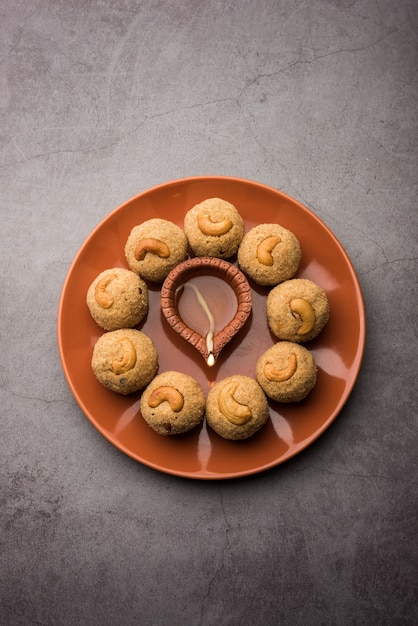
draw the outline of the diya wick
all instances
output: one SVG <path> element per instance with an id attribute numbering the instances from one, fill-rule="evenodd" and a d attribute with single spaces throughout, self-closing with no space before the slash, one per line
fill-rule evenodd
<path id="1" fill-rule="evenodd" d="M 222 349 L 241 329 L 250 315 L 252 307 L 252 295 L 250 286 L 244 274 L 233 264 L 215 257 L 197 257 L 185 261 L 174 268 L 164 281 L 161 291 L 161 307 L 163 315 L 172 328 L 201 354 L 210 368 L 214 365 Z M 194 301 L 188 300 L 183 305 L 182 300 L 186 287 L 194 293 Z M 211 298 L 205 297 L 202 292 L 210 288 L 213 293 Z M 199 303 L 199 310 L 194 306 L 194 302 Z M 209 283 L 215 279 L 216 285 L 209 285 Z M 201 319 L 203 311 L 205 315 L 204 323 Z"/>
<path id="2" fill-rule="evenodd" d="M 209 330 L 205 337 L 208 353 L 207 363 L 210 368 L 215 364 L 215 358 L 213 352 L 213 339 L 215 331 L 215 319 L 211 312 L 207 303 L 205 299 L 196 285 L 192 283 L 187 282 L 182 285 L 176 289 L 176 296 L 180 289 L 183 289 L 187 287 L 193 289 L 194 292 L 199 303 L 206 314 L 209 322 Z"/>

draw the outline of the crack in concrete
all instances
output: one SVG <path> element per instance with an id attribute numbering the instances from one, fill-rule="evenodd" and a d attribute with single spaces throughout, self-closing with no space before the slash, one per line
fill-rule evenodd
<path id="1" fill-rule="evenodd" d="M 399 26 L 388 30 L 385 34 L 366 45 L 353 48 L 341 48 L 337 50 L 326 53 L 320 54 L 315 55 L 315 60 L 324 58 L 338 54 L 345 53 L 363 52 L 371 48 L 380 43 L 390 36 L 394 33 L 398 32 L 402 28 Z"/>
<path id="2" fill-rule="evenodd" d="M 391 28 L 385 33 L 373 41 L 366 45 L 355 48 L 341 48 L 338 50 L 327 53 L 319 54 L 315 51 L 313 40 L 312 29 L 312 24 L 309 0 L 306 0 L 306 10 L 308 27 L 311 45 L 311 49 L 315 60 L 342 53 L 364 51 L 370 48 L 379 43 L 385 39 L 392 34 L 399 31 L 402 28 L 403 24 L 400 24 L 399 26 Z M 365 20 L 367 16 L 359 15 L 356 17 L 360 17 Z M 377 23 L 373 20 L 375 24 Z"/>
<path id="3" fill-rule="evenodd" d="M 119 144 L 123 140 L 139 131 L 148 121 L 158 118 L 170 115 L 182 110 L 188 110 L 196 108 L 200 108 L 223 102 L 237 102 L 236 98 L 223 98 L 195 104 L 179 107 L 151 115 L 145 115 L 143 120 L 129 131 L 115 137 L 112 141 L 101 146 L 96 146 L 87 148 L 65 149 L 48 151 L 29 156 L 27 158 L 7 163 L 0 165 L 0 169 L 21 165 L 36 159 L 62 154 L 87 154 L 106 150 Z M 72 129 L 81 130 L 81 127 L 66 127 L 67 130 Z M 62 126 L 58 128 L 51 128 L 48 130 L 62 130 Z M 86 131 L 92 128 L 87 126 Z M 100 130 L 96 128 L 95 130 Z"/>
<path id="4" fill-rule="evenodd" d="M 362 277 L 363 277 L 385 266 L 386 265 L 390 266 L 391 265 L 400 262 L 413 262 L 418 261 L 418 257 L 406 257 L 402 258 L 397 258 L 389 260 L 387 260 L 371 268 L 370 269 L 360 273 L 357 274 Z"/>
<path id="5" fill-rule="evenodd" d="M 309 4 L 307 1 L 308 28 L 311 42 L 312 58 L 313 59 L 297 60 L 275 71 L 267 73 L 259 73 L 244 86 L 239 93 L 238 100 L 240 99 L 243 93 L 253 85 L 257 83 L 263 79 L 272 78 L 288 71 L 298 66 L 311 65 L 315 62 L 325 58 L 342 54 L 346 54 L 365 51 L 376 45 L 394 33 L 399 31 L 401 29 L 401 25 L 393 28 L 378 38 L 368 44 L 354 48 L 342 48 L 333 51 L 321 53 L 316 53 L 313 43 L 310 14 L 309 13 Z"/>
<path id="6" fill-rule="evenodd" d="M 28 157 L 24 159 L 0 165 L 0 169 L 22 165 L 37 159 L 56 155 L 73 154 L 87 154 L 106 150 L 117 145 L 121 140 L 134 133 L 145 123 L 145 119 L 141 124 L 124 134 L 119 136 L 113 141 L 103 146 L 97 146 L 85 149 L 80 148 L 74 149 L 65 149 L 42 152 Z M 78 126 L 77 130 L 81 130 Z"/>
<path id="7" fill-rule="evenodd" d="M 367 137 L 382 150 L 389 157 L 394 158 L 400 162 L 408 165 L 412 165 L 411 161 L 401 157 L 397 154 L 388 150 L 384 145 L 384 144 L 379 141 L 375 138 L 369 133 L 361 126 L 358 127 L 363 133 Z"/>
<path id="8" fill-rule="evenodd" d="M 0 386 L 0 389 L 14 397 L 19 398 L 23 400 L 34 401 L 40 402 L 48 404 L 62 403 L 77 407 L 79 405 L 75 401 L 67 400 L 60 398 L 55 399 L 51 399 L 34 396 L 24 395 L 7 388 L 3 386 Z"/>
<path id="9" fill-rule="evenodd" d="M 183 110 L 191 110 L 197 108 L 201 108 L 215 104 L 219 104 L 225 102 L 233 102 L 237 103 L 237 99 L 233 97 L 227 97 L 225 98 L 220 98 L 200 103 L 196 103 L 189 105 L 185 105 L 164 111 L 151 115 L 145 116 L 145 121 L 152 120 L 156 118 L 162 117 L 176 113 Z"/>
<path id="10" fill-rule="evenodd" d="M 18 38 L 15 44 L 13 44 L 3 57 L 0 60 L 0 64 L 9 59 L 10 56 L 16 51 L 20 44 L 25 33 L 25 25 L 32 17 L 38 13 L 38 9 L 35 9 L 28 15 L 24 18 L 18 28 Z"/>
<path id="11" fill-rule="evenodd" d="M 245 112 L 238 99 L 237 101 L 237 105 L 242 117 L 244 123 L 249 133 L 255 142 L 268 157 L 280 167 L 284 172 L 286 176 L 288 181 L 290 180 L 289 174 L 287 169 L 285 165 L 264 145 L 256 134 L 252 129 L 250 120 L 246 116 Z"/>
<path id="12" fill-rule="evenodd" d="M 315 59 L 315 52 L 313 42 L 312 30 L 312 26 L 310 10 L 310 6 L 308 0 L 306 0 L 306 10 L 308 27 L 310 43 L 310 47 L 313 55 Z"/>
<path id="13" fill-rule="evenodd" d="M 341 221 L 341 222 L 360 234 L 368 241 L 372 242 L 382 253 L 384 261 L 373 267 L 363 272 L 357 272 L 358 276 L 364 276 L 385 265 L 390 265 L 397 262 L 415 262 L 418 258 L 418 257 L 402 257 L 390 259 L 387 255 L 383 245 L 371 237 L 365 232 L 358 228 L 352 223 L 345 221 Z M 302 196 L 299 196 L 301 202 L 317 215 L 319 215 L 318 211 L 314 206 L 307 203 Z M 325 214 L 335 219 L 335 216 L 322 210 L 321 214 Z"/>
<path id="14" fill-rule="evenodd" d="M 306 465 L 296 471 L 301 472 L 307 471 L 313 469 L 324 473 L 338 476 L 347 477 L 370 479 L 380 479 L 396 483 L 401 482 L 409 484 L 417 484 L 418 480 L 400 478 L 391 476 L 387 476 L 379 474 L 365 474 L 354 472 L 345 472 L 337 471 L 315 465 Z"/>
<path id="15" fill-rule="evenodd" d="M 215 571 L 208 584 L 206 593 L 202 600 L 201 607 L 199 626 L 202 626 L 205 622 L 205 606 L 211 595 L 212 589 L 215 582 L 225 568 L 225 560 L 226 554 L 229 549 L 229 533 L 232 529 L 226 515 L 223 493 L 223 491 L 221 488 L 220 497 L 221 509 L 223 517 L 225 524 L 225 542 L 222 551 L 221 562 L 219 566 Z"/>
<path id="16" fill-rule="evenodd" d="M 309 8 L 309 4 L 307 0 L 306 5 L 308 20 L 308 27 L 313 58 L 312 59 L 298 60 L 292 62 L 276 71 L 267 73 L 259 73 L 246 83 L 241 89 L 236 100 L 251 135 L 258 145 L 284 170 L 289 181 L 289 174 L 284 164 L 280 162 L 277 158 L 261 141 L 251 128 L 251 124 L 245 115 L 243 106 L 241 106 L 241 101 L 244 93 L 254 85 L 259 84 L 262 80 L 272 78 L 289 71 L 298 66 L 311 65 L 315 62 L 328 57 L 338 55 L 342 53 L 352 53 L 366 50 L 381 42 L 395 32 L 399 31 L 401 27 L 397 27 L 390 30 L 379 38 L 364 46 L 356 48 L 343 48 L 328 53 L 318 54 L 314 49 Z M 389 152 L 381 145 L 387 154 L 405 163 L 410 163 Z"/>

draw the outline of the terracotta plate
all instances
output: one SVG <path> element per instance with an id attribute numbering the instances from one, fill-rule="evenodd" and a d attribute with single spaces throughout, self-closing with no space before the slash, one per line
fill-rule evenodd
<path id="1" fill-rule="evenodd" d="M 299 453 L 321 435 L 338 415 L 350 394 L 359 372 L 365 344 L 365 312 L 360 286 L 349 258 L 332 232 L 311 212 L 297 201 L 278 191 L 255 182 L 230 177 L 194 177 L 166 183 L 142 193 L 123 204 L 104 219 L 85 241 L 73 262 L 64 284 L 58 312 L 58 342 L 63 369 L 69 385 L 80 407 L 96 429 L 116 447 L 131 457 L 153 468 L 170 474 L 199 479 L 225 479 L 253 474 L 275 466 Z M 306 277 L 318 283 L 328 294 L 331 311 L 330 320 L 318 338 L 306 345 L 312 352 L 319 368 L 317 385 L 306 400 L 298 404 L 281 405 L 270 402 L 270 422 L 256 435 L 247 441 L 231 442 L 221 439 L 204 424 L 190 433 L 176 437 L 162 437 L 149 428 L 139 412 L 139 395 L 121 396 L 105 389 L 94 377 L 90 365 L 93 346 L 103 331 L 93 322 L 85 302 L 86 291 L 93 280 L 103 269 L 127 266 L 124 254 L 124 245 L 132 227 L 147 219 L 161 217 L 183 226 L 183 216 L 193 205 L 209 197 L 220 197 L 234 203 L 244 219 L 246 231 L 259 223 L 276 222 L 294 232 L 302 246 L 302 261 L 297 277 Z M 150 287 L 150 312 L 139 328 L 153 339 L 159 353 L 159 372 L 171 369 L 183 371 L 195 377 L 207 392 L 212 382 L 234 374 L 243 374 L 254 377 L 257 358 L 275 342 L 268 329 L 264 304 L 269 289 L 252 285 L 253 291 L 253 311 L 244 328 L 223 350 L 215 366 L 209 369 L 199 353 L 168 325 L 161 312 L 159 287 Z"/>

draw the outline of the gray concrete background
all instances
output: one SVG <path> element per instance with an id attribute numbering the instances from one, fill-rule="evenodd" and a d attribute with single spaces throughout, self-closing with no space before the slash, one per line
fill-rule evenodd
<path id="1" fill-rule="evenodd" d="M 0 127 L 1 405 L 1 582 L 0 623 L 7 625 L 302 625 L 417 624 L 417 568 L 417 116 L 417 47 L 418 4 L 413 0 L 248 0 L 233 2 L 106 0 L 3 0 L 0 5 Z M 330 227 L 345 247 L 358 273 L 367 308 L 368 336 L 362 372 L 348 403 L 331 428 L 310 448 L 284 465 L 250 478 L 220 482 L 191 481 L 159 473 L 124 456 L 95 431 L 77 406 L 63 376 L 57 350 L 55 328 L 60 291 L 71 262 L 87 235 L 108 213 L 132 196 L 166 180 L 204 173 L 250 178 L 282 190 L 303 202 Z"/>

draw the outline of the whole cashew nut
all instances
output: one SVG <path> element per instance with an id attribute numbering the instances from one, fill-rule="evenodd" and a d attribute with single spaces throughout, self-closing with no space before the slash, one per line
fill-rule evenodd
<path id="1" fill-rule="evenodd" d="M 281 239 L 280 237 L 273 235 L 267 237 L 258 245 L 256 255 L 259 262 L 264 265 L 269 266 L 273 266 L 273 258 L 271 253 L 277 244 L 280 243 Z"/>
<path id="2" fill-rule="evenodd" d="M 131 340 L 127 337 L 123 337 L 117 341 L 121 347 L 122 353 L 122 357 L 120 360 L 116 360 L 116 359 L 112 361 L 112 369 L 114 373 L 118 375 L 126 373 L 134 367 L 136 363 L 137 357 L 136 351 L 134 346 Z"/>
<path id="3" fill-rule="evenodd" d="M 301 320 L 301 324 L 297 332 L 298 335 L 304 335 L 309 333 L 313 328 L 315 321 L 315 312 L 311 304 L 306 300 L 302 298 L 295 298 L 290 301 L 289 305 L 292 313 L 296 313 L 300 316 Z"/>
<path id="4" fill-rule="evenodd" d="M 282 382 L 290 379 L 295 373 L 297 369 L 297 359 L 295 354 L 291 353 L 288 358 L 288 362 L 285 368 L 281 369 L 277 369 L 272 362 L 266 364 L 264 368 L 264 374 L 267 379 L 271 381 L 278 382 Z"/>
<path id="5" fill-rule="evenodd" d="M 184 404 L 184 398 L 182 394 L 175 388 L 171 386 L 160 386 L 154 390 L 151 394 L 148 399 L 148 405 L 152 408 L 158 407 L 161 403 L 165 401 L 169 402 L 171 409 L 175 412 L 179 412 L 183 408 Z"/>
<path id="6" fill-rule="evenodd" d="M 232 423 L 238 425 L 243 425 L 251 419 L 252 415 L 250 407 L 240 403 L 233 397 L 239 386 L 239 383 L 230 382 L 220 391 L 218 401 L 219 408 L 223 415 Z"/>
<path id="7" fill-rule="evenodd" d="M 116 274 L 112 274 L 104 277 L 96 284 L 95 291 L 95 297 L 97 304 L 103 308 L 110 308 L 114 301 L 112 297 L 106 290 L 108 286 L 111 281 L 117 278 Z"/>
<path id="8" fill-rule="evenodd" d="M 170 255 L 170 250 L 168 246 L 163 242 L 157 239 L 151 238 L 147 238 L 139 241 L 136 246 L 134 253 L 135 259 L 139 261 L 143 260 L 148 252 L 152 253 L 156 255 L 161 258 L 168 258 Z"/>
<path id="9" fill-rule="evenodd" d="M 225 219 L 217 222 L 213 222 L 208 214 L 199 214 L 197 217 L 198 226 L 203 234 L 213 236 L 218 236 L 226 234 L 233 226 L 233 222 L 229 219 Z"/>

